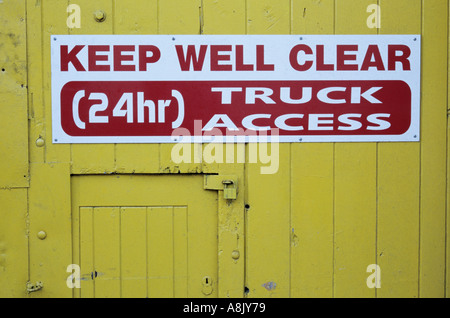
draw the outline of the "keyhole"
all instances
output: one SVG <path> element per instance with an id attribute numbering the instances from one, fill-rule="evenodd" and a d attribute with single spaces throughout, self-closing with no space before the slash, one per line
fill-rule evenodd
<path id="1" fill-rule="evenodd" d="M 210 286 L 212 283 L 210 276 L 204 276 L 203 279 L 203 285 L 206 286 Z"/>
<path id="2" fill-rule="evenodd" d="M 211 278 L 209 276 L 205 276 L 204 278 L 203 276 L 203 284 L 202 293 L 205 295 L 210 295 L 212 293 L 213 289 Z"/>

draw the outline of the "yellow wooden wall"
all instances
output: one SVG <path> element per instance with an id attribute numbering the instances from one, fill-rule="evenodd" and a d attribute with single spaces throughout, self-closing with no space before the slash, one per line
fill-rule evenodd
<path id="1" fill-rule="evenodd" d="M 115 0 L 5 0 L 0 3 L 0 297 L 72 297 L 72 291 L 65 286 L 67 265 L 72 263 L 71 234 L 71 175 L 122 173 L 225 173 L 242 168 L 242 209 L 245 226 L 241 243 L 244 265 L 221 274 L 224 279 L 241 275 L 247 290 L 234 294 L 249 297 L 450 297 L 450 219 L 448 209 L 448 132 L 447 115 L 449 90 L 448 67 L 449 3 L 445 0 Z M 408 143 L 280 143 L 280 165 L 277 174 L 262 175 L 258 164 L 237 165 L 196 163 L 179 165 L 171 161 L 171 144 L 139 144 L 51 144 L 51 107 L 50 34 L 422 34 L 421 141 Z M 381 289 L 371 289 L 366 286 L 366 267 L 377 263 L 381 269 Z M 381 28 L 369 29 L 366 24 L 368 5 L 376 3 L 381 7 Z M 81 7 L 81 28 L 69 29 L 66 24 L 68 5 L 74 3 Z M 41 291 L 27 294 L 25 284 L 40 280 L 46 283 Z M 100 9 L 107 13 L 105 22 L 94 21 L 93 12 Z M 35 234 L 45 228 L 49 238 L 40 241 Z M 243 202 L 250 206 L 244 211 Z"/>

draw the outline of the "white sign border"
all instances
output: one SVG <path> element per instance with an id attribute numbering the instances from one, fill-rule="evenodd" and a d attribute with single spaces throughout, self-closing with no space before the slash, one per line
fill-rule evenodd
<path id="1" fill-rule="evenodd" d="M 83 78 L 80 73 L 90 73 L 88 72 L 68 72 L 63 77 L 59 71 L 59 53 L 57 49 L 61 43 L 72 45 L 77 43 L 90 44 L 120 44 L 141 43 L 150 37 L 156 37 L 168 43 L 175 41 L 179 44 L 197 42 L 200 37 L 204 43 L 234 44 L 239 41 L 257 43 L 259 39 L 263 38 L 275 41 L 281 38 L 292 41 L 296 41 L 295 44 L 307 43 L 313 45 L 317 42 L 322 43 L 326 39 L 338 43 L 355 43 L 366 42 L 370 39 L 376 39 L 376 44 L 391 43 L 394 39 L 396 44 L 402 44 L 409 42 L 408 46 L 415 46 L 417 50 L 411 50 L 411 66 L 416 68 L 414 78 L 407 80 L 399 78 L 408 84 L 411 90 L 411 123 L 408 131 L 400 135 L 313 135 L 277 136 L 273 138 L 269 135 L 262 138 L 266 142 L 315 142 L 416 142 L 420 141 L 421 62 L 421 35 L 415 34 L 401 35 L 395 34 L 389 35 L 302 35 L 297 35 L 51 35 L 51 71 L 52 131 L 52 143 L 59 144 L 82 143 L 94 144 L 101 143 L 174 143 L 182 142 L 191 143 L 207 143 L 212 141 L 210 136 L 196 136 L 179 138 L 175 136 L 71 136 L 65 133 L 61 125 L 60 102 L 60 93 L 63 86 L 70 81 L 88 80 L 92 81 L 104 79 L 105 73 L 110 77 L 111 72 L 95 72 L 95 78 Z M 233 72 L 218 72 L 205 76 L 203 71 L 202 80 L 237 80 L 241 81 L 250 80 L 254 81 L 259 79 L 249 76 L 244 79 L 240 73 L 240 79 L 226 77 L 233 76 Z M 237 143 L 257 142 L 260 140 L 251 136 L 240 137 L 214 136 L 214 142 L 230 142 Z M 321 80 L 354 80 L 354 71 L 347 71 L 344 79 L 333 78 L 337 72 L 320 72 Z M 198 71 L 194 79 L 185 72 L 186 79 L 164 77 L 160 79 L 151 79 L 156 81 L 169 80 L 175 80 L 194 81 L 198 80 Z M 387 80 L 380 72 L 375 77 L 373 72 L 368 71 L 366 75 L 370 78 L 358 80 Z M 288 76 L 281 79 L 277 73 L 271 80 L 295 80 Z M 142 78 L 146 74 L 141 74 L 132 80 L 149 80 Z M 309 79 L 313 71 L 302 72 Z M 225 73 L 225 78 L 216 75 L 218 73 Z M 300 81 L 306 78 L 295 78 Z M 395 80 L 398 78 L 389 78 L 388 80 Z M 343 75 L 341 71 L 338 75 Z M 388 74 L 393 75 L 393 71 Z M 75 74 L 75 78 L 70 78 Z"/>

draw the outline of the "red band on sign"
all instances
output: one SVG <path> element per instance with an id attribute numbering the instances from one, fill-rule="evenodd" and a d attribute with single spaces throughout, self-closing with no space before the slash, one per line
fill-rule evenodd
<path id="1" fill-rule="evenodd" d="M 194 130 L 194 120 L 201 120 L 203 133 L 216 128 L 226 135 L 226 130 L 235 130 L 241 128 L 248 131 L 278 128 L 280 136 L 306 135 L 401 135 L 409 129 L 411 122 L 411 89 L 404 81 L 108 81 L 67 82 L 61 92 L 61 120 L 64 131 L 71 136 L 171 136 L 175 128 L 185 128 L 194 136 L 200 133 Z"/>

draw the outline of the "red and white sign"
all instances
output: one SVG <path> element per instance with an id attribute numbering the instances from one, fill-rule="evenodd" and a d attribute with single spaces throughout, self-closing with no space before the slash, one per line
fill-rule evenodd
<path id="1" fill-rule="evenodd" d="M 215 141 L 237 140 L 235 136 L 246 136 L 239 141 L 259 141 L 258 134 L 277 129 L 279 142 L 323 142 L 418 141 L 420 124 L 420 35 L 173 35 L 52 35 L 52 105 L 53 143 L 162 143 L 183 141 L 205 142 L 215 135 Z"/>

